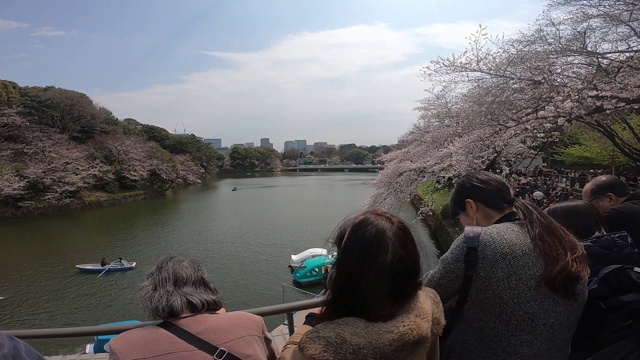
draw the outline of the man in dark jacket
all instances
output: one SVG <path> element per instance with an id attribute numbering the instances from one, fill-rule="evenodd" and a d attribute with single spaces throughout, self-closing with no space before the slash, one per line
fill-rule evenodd
<path id="1" fill-rule="evenodd" d="M 603 216 L 607 227 L 607 231 L 612 232 L 626 231 L 632 238 L 636 244 L 636 247 L 640 249 L 640 191 L 632 192 L 628 185 L 618 178 L 611 175 L 602 175 L 591 180 L 584 188 L 582 192 L 583 200 L 587 201 L 594 205 Z"/>

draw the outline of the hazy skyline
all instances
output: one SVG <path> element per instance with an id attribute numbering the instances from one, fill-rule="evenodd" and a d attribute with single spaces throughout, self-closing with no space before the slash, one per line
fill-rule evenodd
<path id="1" fill-rule="evenodd" d="M 180 3 L 151 0 L 130 2 L 119 0 L 105 2 L 6 0 L 0 5 L 0 78 L 14 81 L 23 86 L 55 86 L 84 92 L 122 118 L 130 117 L 180 133 L 184 130 L 204 138 L 221 138 L 226 146 L 234 143 L 257 142 L 268 136 L 276 149 L 281 149 L 285 140 L 306 139 L 310 142 L 325 141 L 332 144 L 353 143 L 361 145 L 390 144 L 410 128 L 418 114 L 413 111 L 426 86 L 419 78 L 419 69 L 431 60 L 465 49 L 466 37 L 482 24 L 492 33 L 508 35 L 526 27 L 542 10 L 543 2 L 527 0 L 517 2 L 502 0 L 491 1 L 331 0 L 320 2 L 290 0 L 274 1 L 185 1 Z"/>

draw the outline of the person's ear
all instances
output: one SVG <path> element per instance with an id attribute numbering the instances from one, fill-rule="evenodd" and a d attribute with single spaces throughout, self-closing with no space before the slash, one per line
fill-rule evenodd
<path id="1" fill-rule="evenodd" d="M 477 205 L 474 201 L 470 199 L 466 199 L 465 202 L 465 211 L 468 215 L 472 217 L 476 217 L 477 209 L 478 211 Z"/>
<path id="2" fill-rule="evenodd" d="M 613 206 L 615 205 L 617 201 L 617 197 L 613 194 L 611 193 L 607 193 L 604 198 L 606 202 L 608 205 Z"/>

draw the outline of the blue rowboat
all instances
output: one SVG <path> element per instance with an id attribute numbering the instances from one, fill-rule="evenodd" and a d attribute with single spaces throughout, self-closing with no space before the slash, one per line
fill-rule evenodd
<path id="1" fill-rule="evenodd" d="M 102 271 L 109 272 L 114 272 L 132 270 L 136 268 L 136 262 L 127 262 L 126 265 L 120 264 L 111 264 L 107 266 L 102 266 L 98 263 L 86 264 L 82 264 L 76 265 L 76 269 L 80 272 L 99 273 L 104 272 Z"/>

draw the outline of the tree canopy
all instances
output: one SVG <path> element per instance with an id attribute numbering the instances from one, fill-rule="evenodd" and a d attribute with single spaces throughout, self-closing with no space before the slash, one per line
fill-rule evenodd
<path id="1" fill-rule="evenodd" d="M 468 38 L 469 44 L 466 51 L 433 61 L 420 71 L 427 85 L 427 95 L 417 109 L 420 114 L 418 122 L 403 136 L 403 146 L 384 157 L 385 169 L 373 184 L 378 190 L 369 201 L 372 205 L 394 208 L 411 197 L 419 183 L 444 176 L 456 177 L 470 170 L 482 169 L 502 158 L 519 159 L 529 156 L 536 146 L 556 141 L 567 124 L 578 123 L 598 132 L 624 156 L 636 165 L 640 164 L 640 128 L 630 120 L 638 111 L 640 100 L 640 3 L 632 0 L 551 0 L 533 25 L 515 37 L 509 38 L 492 36 L 482 27 Z"/>

